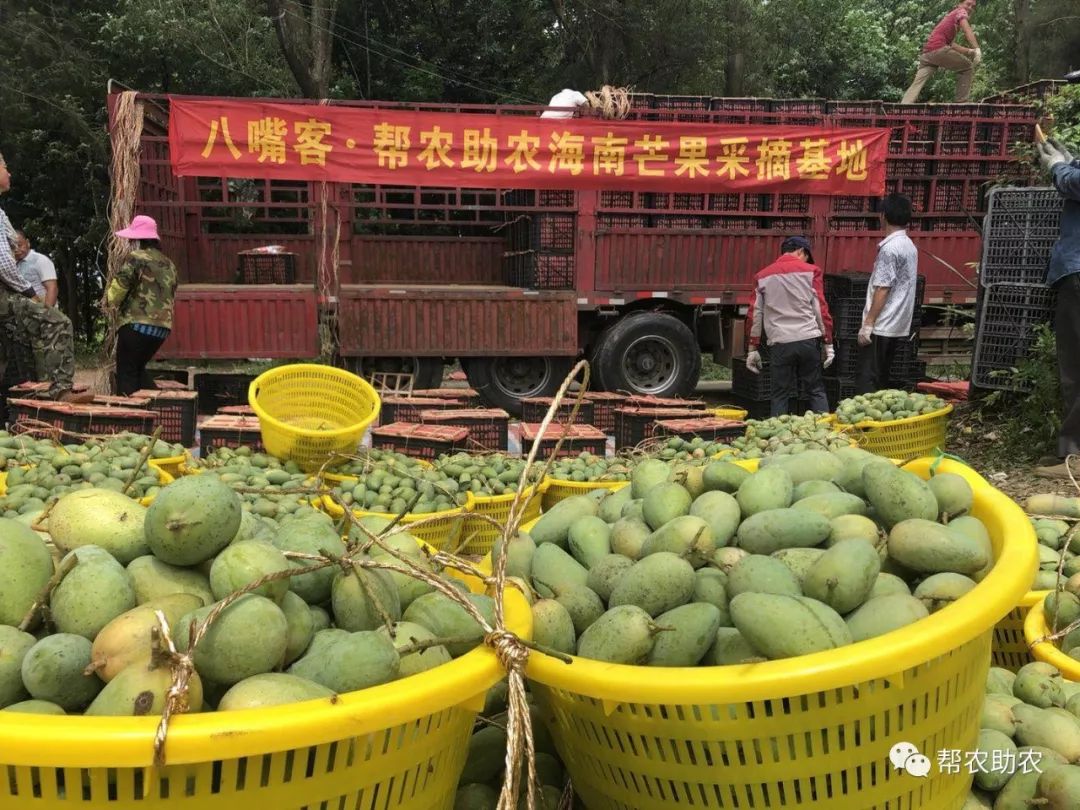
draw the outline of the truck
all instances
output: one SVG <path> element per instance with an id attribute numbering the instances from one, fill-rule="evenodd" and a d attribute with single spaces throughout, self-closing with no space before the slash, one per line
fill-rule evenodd
<path id="1" fill-rule="evenodd" d="M 366 376 L 379 371 L 412 375 L 414 388 L 438 387 L 446 364 L 459 362 L 469 382 L 489 405 L 518 413 L 522 398 L 552 394 L 579 356 L 591 360 L 593 388 L 665 397 L 687 395 L 698 381 L 703 353 L 725 363 L 742 346 L 741 320 L 752 297 L 754 273 L 777 258 L 783 238 L 797 232 L 813 240 L 815 261 L 827 272 L 868 271 L 882 233 L 877 198 L 774 193 L 700 193 L 546 189 L 438 188 L 173 175 L 169 152 L 169 96 L 139 93 L 143 114 L 136 211 L 158 219 L 164 250 L 180 268 L 174 331 L 157 356 L 169 360 L 313 359 L 321 356 Z M 630 117 L 650 120 L 841 127 L 884 127 L 890 130 L 886 191 L 908 194 L 916 211 L 910 232 L 919 250 L 927 303 L 965 305 L 975 302 L 981 224 L 989 188 L 1002 182 L 1027 183 L 1029 168 L 1014 157 L 1015 144 L 1033 142 L 1037 109 L 1026 103 L 927 104 L 633 94 Z M 270 244 L 290 256 L 289 275 L 273 284 L 237 284 L 241 254 Z M 545 108 L 334 100 L 331 104 L 467 113 L 539 114 Z M 117 94 L 109 94 L 109 111 L 115 141 Z"/>

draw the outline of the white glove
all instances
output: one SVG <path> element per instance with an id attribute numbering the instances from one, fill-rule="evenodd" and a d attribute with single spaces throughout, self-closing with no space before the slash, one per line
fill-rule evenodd
<path id="1" fill-rule="evenodd" d="M 1067 145 L 1060 140 L 1052 137 L 1049 142 L 1061 153 L 1064 158 L 1066 163 L 1072 164 L 1076 158 Z"/>
<path id="2" fill-rule="evenodd" d="M 864 324 L 861 328 L 858 334 L 858 344 L 861 346 L 867 346 L 871 344 L 872 340 L 873 326 Z"/>
<path id="3" fill-rule="evenodd" d="M 973 55 L 972 62 L 973 67 L 977 66 L 981 63 L 982 59 L 982 53 L 981 48 L 976 48 Z"/>
<path id="4" fill-rule="evenodd" d="M 835 351 L 834 346 L 830 344 L 826 344 L 824 347 L 824 353 L 823 368 L 829 368 L 834 361 L 835 357 Z"/>
<path id="5" fill-rule="evenodd" d="M 760 355 L 758 351 L 754 350 L 749 352 L 746 358 L 746 366 L 748 370 L 755 374 L 759 374 L 762 369 L 762 363 Z"/>
<path id="6" fill-rule="evenodd" d="M 1053 168 L 1060 163 L 1068 163 L 1066 153 L 1062 151 L 1051 141 L 1045 141 L 1037 144 L 1037 149 L 1040 161 L 1044 169 L 1049 172 L 1052 172 Z"/>

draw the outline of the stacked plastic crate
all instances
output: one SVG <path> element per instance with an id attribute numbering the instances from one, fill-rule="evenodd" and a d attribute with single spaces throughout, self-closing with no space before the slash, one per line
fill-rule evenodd
<path id="1" fill-rule="evenodd" d="M 576 193 L 568 190 L 518 190 L 507 192 L 505 203 L 510 209 L 506 212 L 507 248 L 503 256 L 504 281 L 510 286 L 532 289 L 573 289 L 575 285 L 574 258 L 576 223 Z"/>
<path id="2" fill-rule="evenodd" d="M 824 284 L 826 299 L 834 324 L 834 344 L 836 355 L 834 362 L 826 372 L 826 392 L 832 407 L 840 400 L 854 395 L 858 368 L 858 333 L 861 327 L 870 277 L 868 273 L 826 274 Z M 919 360 L 918 330 L 921 323 L 926 277 L 919 275 L 916 288 L 916 301 L 912 319 L 912 338 L 900 344 L 889 373 L 891 387 L 912 390 L 925 374 L 925 364 Z"/>
<path id="3" fill-rule="evenodd" d="M 1052 248 L 1059 234 L 1062 198 L 1054 188 L 1000 188 L 991 192 L 983 239 L 983 255 L 979 273 L 980 284 L 971 380 L 974 387 L 993 390 L 1024 391 L 1026 386 L 1012 371 L 1033 351 L 1039 325 L 1052 325 L 1055 295 L 1045 284 L 1045 276 Z"/>

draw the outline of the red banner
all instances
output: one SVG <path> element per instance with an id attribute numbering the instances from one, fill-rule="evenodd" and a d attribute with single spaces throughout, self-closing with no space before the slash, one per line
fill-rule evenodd
<path id="1" fill-rule="evenodd" d="M 889 130 L 639 121 L 611 121 L 589 118 L 558 119 L 535 116 L 453 113 L 248 101 L 172 98 L 169 132 L 171 160 L 176 175 L 312 180 L 410 186 L 504 188 L 607 189 L 695 192 L 781 192 L 810 194 L 880 196 L 884 192 Z"/>

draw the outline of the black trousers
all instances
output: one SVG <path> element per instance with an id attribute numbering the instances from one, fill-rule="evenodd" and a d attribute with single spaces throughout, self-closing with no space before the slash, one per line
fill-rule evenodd
<path id="1" fill-rule="evenodd" d="M 116 366 L 116 383 L 118 395 L 128 396 L 141 389 L 154 388 L 153 380 L 146 372 L 146 366 L 166 339 L 138 333 L 130 324 L 126 324 L 119 329 L 117 337 Z"/>
<path id="2" fill-rule="evenodd" d="M 1067 276 L 1055 285 L 1057 294 L 1054 324 L 1058 365 L 1064 409 L 1058 439 L 1058 455 L 1063 458 L 1071 454 L 1080 453 L 1080 274 L 1073 273 Z"/>
<path id="3" fill-rule="evenodd" d="M 826 413 L 829 409 L 824 385 L 822 362 L 822 340 L 817 338 L 770 345 L 771 403 L 771 416 L 778 416 L 793 412 L 792 404 L 797 398 L 800 380 L 807 394 L 810 408 L 816 412 Z"/>
<path id="4" fill-rule="evenodd" d="M 858 366 L 856 382 L 856 392 L 860 394 L 870 393 L 892 387 L 890 372 L 897 351 L 902 342 L 909 338 L 886 337 L 873 335 L 869 346 L 859 346 Z"/>

